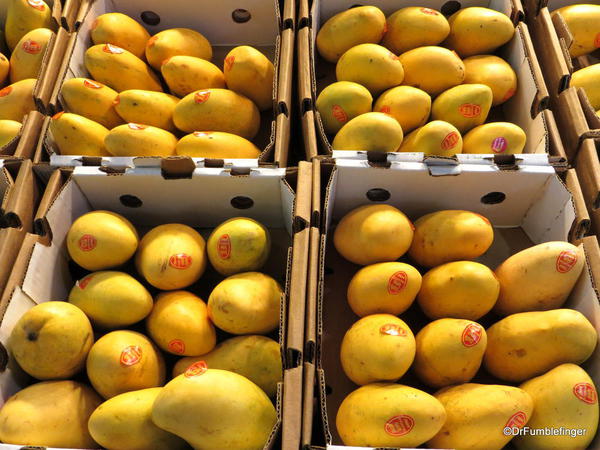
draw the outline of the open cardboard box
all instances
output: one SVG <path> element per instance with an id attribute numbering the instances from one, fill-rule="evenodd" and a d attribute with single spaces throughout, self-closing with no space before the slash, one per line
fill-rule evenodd
<path id="1" fill-rule="evenodd" d="M 64 244 L 69 227 L 76 218 L 91 210 L 107 209 L 124 215 L 143 233 L 151 227 L 165 223 L 184 223 L 197 228 L 205 236 L 214 227 L 226 219 L 237 216 L 251 217 L 268 226 L 272 237 L 271 257 L 263 270 L 280 282 L 285 291 L 282 303 L 279 337 L 285 375 L 277 397 L 278 422 L 266 447 L 298 449 L 300 428 L 287 430 L 281 435 L 281 421 L 300 423 L 301 372 L 297 377 L 288 375 L 298 367 L 294 342 L 300 342 L 300 353 L 303 339 L 304 311 L 310 207 L 311 165 L 303 162 L 298 169 L 254 169 L 250 170 L 198 169 L 187 171 L 176 163 L 169 163 L 159 158 L 147 158 L 123 174 L 107 173 L 98 167 L 80 167 L 56 170 L 51 176 L 36 219 L 36 229 L 41 235 L 27 234 L 0 304 L 0 342 L 4 348 L 12 328 L 21 315 L 36 304 L 51 300 L 66 300 L 71 287 L 81 274 L 73 271 Z M 0 365 L 0 405 L 13 394 L 33 381 L 20 370 L 8 352 L 2 352 L 4 356 Z M 188 288 L 205 299 L 221 278 L 211 267 L 198 283 Z M 11 448 L 0 444 L 0 448 Z"/>
<path id="2" fill-rule="evenodd" d="M 49 116 L 65 109 L 61 94 L 61 88 L 64 81 L 74 77 L 90 77 L 84 65 L 84 53 L 92 44 L 90 30 L 95 20 L 99 15 L 110 12 L 121 12 L 138 21 L 153 35 L 166 29 L 181 27 L 194 29 L 202 33 L 213 46 L 213 63 L 222 69 L 224 58 L 231 49 L 239 45 L 251 45 L 262 51 L 275 65 L 275 75 L 273 89 L 273 109 L 261 114 L 261 127 L 257 136 L 252 140 L 262 152 L 258 160 L 248 160 L 245 165 L 274 164 L 284 168 L 287 164 L 290 129 L 290 115 L 295 7 L 295 0 L 254 0 L 241 3 L 236 0 L 224 0 L 207 4 L 205 8 L 200 8 L 196 1 L 184 0 L 174 0 L 167 2 L 156 0 L 82 0 L 80 12 L 75 20 L 77 31 L 71 34 L 47 110 Z M 114 157 L 91 158 L 78 156 L 60 156 L 51 137 L 51 133 L 47 133 L 48 118 L 43 128 L 43 137 L 36 153 L 36 161 L 47 161 L 56 166 L 89 164 L 98 165 L 123 165 L 132 158 Z"/>
<path id="3" fill-rule="evenodd" d="M 346 289 L 351 278 L 359 268 L 343 259 L 332 246 L 331 233 L 343 215 L 356 207 L 378 200 L 396 206 L 414 220 L 427 213 L 444 209 L 465 209 L 474 211 L 488 217 L 496 230 L 492 248 L 478 260 L 493 268 L 509 256 L 534 244 L 554 240 L 578 242 L 585 228 L 576 214 L 571 195 L 550 166 L 521 163 L 517 171 L 500 171 L 484 164 L 468 164 L 446 167 L 438 160 L 435 167 L 428 163 L 393 163 L 388 167 L 371 167 L 365 162 L 339 159 L 335 162 L 318 158 L 314 162 L 312 244 L 310 259 L 308 302 L 308 310 L 313 312 L 312 321 L 306 324 L 306 348 L 314 348 L 314 371 L 309 374 L 309 366 L 305 365 L 305 407 L 303 441 L 309 448 L 345 448 L 336 432 L 335 418 L 338 407 L 345 396 L 357 387 L 343 373 L 339 360 L 339 350 L 343 334 L 359 318 L 352 313 L 346 299 Z M 595 282 L 600 278 L 600 254 L 596 238 L 583 238 L 587 266 L 570 296 L 566 306 L 581 311 L 600 332 L 600 306 Z M 416 303 L 401 316 L 416 334 L 426 321 Z M 584 365 L 596 383 L 600 386 L 600 347 Z M 399 382 L 421 388 L 410 371 Z M 478 321 L 487 327 L 497 319 L 490 314 Z M 591 448 L 597 448 L 600 443 L 597 437 Z M 473 381 L 481 381 L 483 369 Z M 314 388 L 319 398 L 313 403 Z M 311 427 L 313 407 L 316 413 Z"/>

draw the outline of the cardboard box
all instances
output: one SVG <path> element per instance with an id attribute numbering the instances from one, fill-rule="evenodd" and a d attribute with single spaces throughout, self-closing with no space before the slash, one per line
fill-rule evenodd
<path id="1" fill-rule="evenodd" d="M 316 411 L 311 434 L 310 409 L 305 410 L 303 440 L 311 448 L 344 448 L 335 428 L 335 416 L 342 399 L 357 387 L 345 376 L 339 361 L 339 349 L 343 335 L 358 318 L 351 312 L 346 299 L 346 289 L 351 278 L 360 267 L 345 261 L 332 246 L 331 233 L 343 215 L 356 207 L 378 199 L 399 208 L 412 220 L 430 212 L 443 209 L 465 209 L 474 211 L 489 218 L 495 229 L 495 240 L 489 251 L 477 260 L 493 268 L 509 256 L 534 244 L 555 240 L 567 240 L 584 245 L 587 266 L 564 306 L 580 310 L 600 332 L 600 307 L 596 285 L 600 273 L 598 244 L 595 238 L 580 238 L 585 227 L 577 215 L 571 195 L 550 166 L 520 163 L 517 170 L 499 170 L 491 164 L 471 164 L 451 165 L 440 160 L 415 163 L 392 163 L 388 166 L 370 166 L 367 162 L 338 159 L 334 165 L 331 160 L 318 158 L 314 162 L 314 177 L 313 222 L 314 240 L 319 230 L 318 246 L 311 248 L 311 264 L 309 275 L 308 309 L 316 312 L 316 322 L 306 324 L 306 348 L 315 348 L 314 365 L 317 369 L 310 376 L 305 368 L 305 406 L 313 401 L 313 387 L 308 378 L 316 378 Z M 427 321 L 415 303 L 408 311 L 400 316 L 409 324 L 415 334 Z M 600 386 L 600 348 L 584 365 L 596 383 Z M 490 314 L 478 321 L 487 327 L 497 319 Z M 416 384 L 410 371 L 399 383 Z M 599 446 L 597 437 L 590 449 Z M 474 381 L 480 380 L 481 370 Z"/>
<path id="2" fill-rule="evenodd" d="M 273 90 L 273 109 L 262 113 L 260 130 L 253 142 L 263 151 L 258 160 L 237 160 L 236 165 L 256 166 L 260 164 L 273 164 L 280 167 L 287 165 L 290 130 L 290 114 L 295 22 L 295 0 L 255 0 L 241 4 L 235 0 L 225 0 L 209 4 L 203 9 L 188 0 L 174 0 L 170 2 L 155 0 L 82 0 L 81 9 L 75 21 L 76 32 L 71 34 L 57 80 L 53 89 L 47 114 L 52 115 L 65 109 L 60 93 L 63 81 L 75 77 L 90 77 L 84 65 L 84 52 L 91 46 L 90 29 L 97 16 L 109 12 L 121 12 L 140 22 L 152 35 L 166 29 L 178 27 L 190 28 L 201 32 L 213 45 L 213 63 L 222 68 L 224 58 L 231 49 L 239 45 L 251 45 L 262 51 L 275 65 L 275 75 Z M 132 158 L 115 157 L 93 158 L 59 155 L 47 129 L 47 122 L 43 129 L 44 137 L 35 156 L 37 161 L 47 161 L 56 166 L 91 164 L 107 164 L 126 165 Z M 214 161 L 209 161 L 206 166 L 215 165 Z"/>
<path id="3" fill-rule="evenodd" d="M 206 236 L 210 229 L 231 217 L 242 216 L 252 217 L 269 227 L 272 238 L 271 256 L 263 271 L 275 277 L 285 289 L 279 334 L 284 371 L 284 379 L 277 397 L 278 422 L 265 448 L 297 449 L 299 444 L 301 405 L 300 401 L 302 366 L 295 358 L 302 348 L 308 243 L 310 206 L 311 165 L 303 162 L 298 169 L 195 169 L 181 164 L 181 160 L 147 158 L 125 173 L 107 173 L 98 167 L 80 167 L 56 170 L 49 179 L 48 187 L 36 218 L 36 230 L 43 236 L 27 234 L 0 305 L 0 342 L 4 351 L 12 327 L 21 315 L 36 304 L 50 300 L 65 300 L 75 281 L 69 265 L 64 243 L 70 225 L 78 216 L 95 209 L 107 209 L 124 215 L 142 232 L 162 223 L 184 223 L 197 228 Z M 1 403 L 30 382 L 10 356 L 0 366 Z M 205 298 L 221 278 L 210 268 L 191 290 Z M 281 420 L 298 424 L 298 429 L 287 429 L 281 434 Z M 133 203 L 126 201 L 134 197 L 138 199 Z"/>

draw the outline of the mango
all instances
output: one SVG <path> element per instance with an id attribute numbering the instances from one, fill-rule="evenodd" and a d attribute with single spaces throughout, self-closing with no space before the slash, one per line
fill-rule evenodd
<path id="1" fill-rule="evenodd" d="M 266 394 L 257 386 L 245 377 L 229 371 L 207 368 L 203 363 L 199 363 L 168 383 L 158 395 L 152 408 L 152 421 L 160 428 L 177 435 L 184 439 L 195 448 L 245 450 L 259 450 L 264 447 L 277 421 L 277 412 Z"/>
<path id="2" fill-rule="evenodd" d="M 515 154 L 522 153 L 526 143 L 526 133 L 518 126 L 509 122 L 493 122 L 478 126 L 470 130 L 463 138 L 463 153 L 484 154 Z"/>
<path id="3" fill-rule="evenodd" d="M 422 152 L 426 155 L 451 156 L 462 152 L 463 141 L 459 131 L 450 123 L 439 120 L 434 120 L 408 134 L 403 141 L 399 151 L 402 152 Z"/>
<path id="4" fill-rule="evenodd" d="M 600 31 L 599 23 L 600 19 L 600 5 L 594 4 L 574 4 L 554 10 L 551 14 L 552 18 L 559 13 L 565 22 L 572 36 L 573 40 L 569 48 L 570 57 L 575 58 L 586 55 L 596 50 L 600 45 L 599 35 Z"/>
<path id="5" fill-rule="evenodd" d="M 171 132 L 177 132 L 176 128 L 173 122 L 173 113 L 175 108 L 179 101 L 177 97 L 161 92 L 138 90 L 128 90 L 117 94 L 114 100 L 114 108 L 120 119 L 130 123 L 142 124 L 151 126 Z"/>
<path id="6" fill-rule="evenodd" d="M 422 278 L 418 270 L 407 264 L 399 262 L 385 262 L 370 265 L 362 268 L 355 274 L 348 285 L 347 294 L 348 303 L 355 314 L 361 317 L 371 314 L 384 313 L 399 315 L 410 307 L 421 287 Z"/>
<path id="7" fill-rule="evenodd" d="M 456 127 L 462 134 L 477 126 L 483 124 L 486 120 L 491 107 L 493 95 L 491 90 L 488 86 L 481 84 L 464 84 L 449 89 L 441 94 L 433 101 L 432 110 L 432 119 L 437 120 L 442 120 L 450 123 Z"/>
<path id="8" fill-rule="evenodd" d="M 160 70 L 171 92 L 178 97 L 183 97 L 195 91 L 210 88 L 226 88 L 225 77 L 219 68 L 207 60 L 191 56 L 178 55 L 170 58 L 163 62 Z"/>
<path id="9" fill-rule="evenodd" d="M 559 366 L 540 376 L 525 382 L 519 387 L 532 397 L 535 407 L 528 424 L 531 429 L 556 428 L 578 429 L 586 432 L 575 435 L 553 436 L 536 436 L 530 435 L 516 436 L 513 442 L 518 449 L 538 448 L 545 449 L 588 448 L 596 433 L 598 426 L 599 415 L 597 391 L 591 378 L 582 368 L 574 364 L 567 363 Z"/>
<path id="10" fill-rule="evenodd" d="M 3 443 L 60 448 L 97 448 L 96 444 L 90 435 L 87 425 L 89 417 L 102 400 L 89 386 L 70 380 L 62 381 L 48 381 L 34 384 L 23 389 L 9 398 L 0 410 L 0 439 Z"/>
<path id="11" fill-rule="evenodd" d="M 90 271 L 102 270 L 122 265 L 133 256 L 138 246 L 138 235 L 136 229 L 127 219 L 120 215 L 109 211 L 97 210 L 85 214 L 77 218 L 70 227 L 66 238 L 68 253 L 77 264 Z"/>
<path id="12" fill-rule="evenodd" d="M 590 357 L 596 345 L 597 333 L 593 326 L 580 312 L 569 309 L 557 309 L 548 311 L 518 313 L 509 316 L 492 325 L 487 331 L 488 341 L 484 362 L 487 371 L 501 379 L 514 382 L 520 382 L 542 374 L 563 363 L 581 364 Z"/>
<path id="13" fill-rule="evenodd" d="M 345 334 L 341 343 L 340 356 L 341 364 L 346 376 L 356 384 L 363 385 L 380 381 L 396 381 L 405 374 L 413 362 L 415 355 L 415 339 L 413 333 L 405 322 L 391 314 L 375 314 L 366 316 L 355 322 Z"/>
<path id="14" fill-rule="evenodd" d="M 133 123 L 130 123 L 113 128 L 106 136 L 104 142 L 106 148 L 109 153 L 114 156 L 170 156 L 175 154 L 175 147 L 177 143 L 177 139 L 172 133 L 156 127 Z"/>
<path id="15" fill-rule="evenodd" d="M 273 105 L 274 89 L 274 67 L 270 60 L 262 53 L 253 47 L 247 46 L 238 46 L 231 50 L 226 57 L 224 61 L 224 74 L 226 83 L 228 88 L 247 97 L 255 103 L 262 112 L 271 109 Z"/>
<path id="16" fill-rule="evenodd" d="M 9 344 L 10 351 L 21 368 L 34 377 L 41 380 L 68 378 L 78 373 L 84 366 L 85 360 L 94 340 L 92 326 L 83 311 L 69 303 L 60 301 L 48 301 L 37 305 L 25 312 L 17 322 L 10 333 Z"/>
<path id="17" fill-rule="evenodd" d="M 362 85 L 368 89 L 373 95 L 377 95 L 385 90 L 401 84 L 404 78 L 404 70 L 402 64 L 397 56 L 384 47 L 376 44 L 360 44 L 350 49 L 343 54 L 338 61 L 336 67 L 336 75 L 337 81 L 351 81 Z"/>
<path id="18" fill-rule="evenodd" d="M 126 327 L 142 320 L 150 313 L 153 307 L 153 300 L 151 295 L 141 283 L 127 273 L 114 271 L 99 271 L 88 275 L 76 282 L 69 295 L 68 301 L 79 308 L 85 313 L 95 326 L 110 329 Z"/>
<path id="19" fill-rule="evenodd" d="M 136 89 L 163 92 L 159 77 L 150 69 L 146 63 L 128 51 L 112 44 L 100 44 L 91 47 L 86 51 L 84 60 L 85 66 L 88 71 L 95 80 L 109 86 L 119 92 L 131 89 Z"/>
<path id="20" fill-rule="evenodd" d="M 280 285 L 270 276 L 257 272 L 246 272 L 230 276 L 218 284 L 211 293 L 208 300 L 208 315 L 215 325 L 220 329 L 232 334 L 266 334 L 274 330 L 279 326 L 280 316 L 280 307 L 284 294 Z"/>
<path id="21" fill-rule="evenodd" d="M 109 130 L 124 123 L 123 119 L 117 114 L 114 105 L 118 93 L 109 87 L 87 78 L 71 78 L 63 83 L 61 90 L 62 99 L 67 110 L 72 113 L 82 116 L 95 122 L 109 129 Z"/>
<path id="22" fill-rule="evenodd" d="M 142 25 L 130 17 L 124 14 L 115 12 L 103 14 L 97 17 L 92 25 L 90 34 L 92 40 L 95 45 L 102 44 L 111 44 L 122 48 L 130 52 L 138 58 L 145 59 L 145 50 L 147 41 L 150 39 L 150 35 Z"/>
<path id="23" fill-rule="evenodd" d="M 206 131 L 207 132 L 195 132 L 185 136 L 178 141 L 175 151 L 177 155 L 204 158 L 214 158 L 218 159 L 233 158 L 241 158 L 254 159 L 260 156 L 261 150 L 248 140 L 231 133 Z"/>
<path id="24" fill-rule="evenodd" d="M 0 87 L 4 85 L 5 82 L 9 77 L 10 68 L 9 59 L 1 53 L 0 54 Z M 1 35 L 0 38 L 1 40 Z"/>
<path id="25" fill-rule="evenodd" d="M 488 219 L 481 215 L 469 211 L 457 210 L 442 210 L 422 216 L 415 223 L 415 230 L 409 254 L 414 261 L 423 267 L 434 267 L 452 261 L 475 259 L 487 251 L 493 241 L 493 229 Z"/>
<path id="26" fill-rule="evenodd" d="M 19 135 L 22 126 L 19 122 L 11 120 L 0 120 L 0 148 L 1 148 L 7 145 L 14 139 Z"/>
<path id="27" fill-rule="evenodd" d="M 193 356 L 200 355 L 210 352 L 216 344 L 216 334 L 214 326 L 208 317 L 206 303 L 200 298 L 186 291 L 171 291 L 158 294 L 155 300 L 154 307 L 146 320 L 146 324 L 149 335 L 162 350 L 176 355 Z"/>
<path id="28" fill-rule="evenodd" d="M 399 59 L 404 69 L 404 77 L 403 84 L 421 89 L 431 95 L 436 95 L 454 86 L 460 85 L 464 81 L 465 75 L 465 67 L 461 59 L 454 53 L 448 49 L 436 46 L 426 46 L 410 50 L 400 55 Z"/>
<path id="29" fill-rule="evenodd" d="M 227 339 L 219 344 L 210 352 L 200 356 L 181 358 L 175 365 L 173 369 L 173 378 L 184 373 L 191 366 L 201 361 L 205 362 L 208 368 L 225 370 L 237 373 L 247 378 L 258 386 L 270 397 L 274 397 L 277 392 L 277 386 L 282 380 L 282 366 L 281 349 L 277 342 L 267 337 L 258 335 L 245 335 Z"/>
<path id="30" fill-rule="evenodd" d="M 419 379 L 427 385 L 436 388 L 469 382 L 476 374 L 481 365 L 487 343 L 486 333 L 483 327 L 477 323 L 469 320 L 449 318 L 443 318 L 430 323 L 420 330 L 416 337 L 416 351 L 413 369 Z"/>
<path id="31" fill-rule="evenodd" d="M 210 43 L 200 32 L 185 28 L 174 28 L 162 31 L 151 37 L 147 42 L 145 52 L 148 63 L 156 70 L 160 71 L 162 63 L 169 58 L 180 55 L 197 57 L 210 61 L 212 57 L 212 48 Z"/>
<path id="32" fill-rule="evenodd" d="M 155 227 L 145 234 L 140 243 L 135 262 L 138 272 L 153 286 L 162 290 L 172 290 L 184 288 L 196 282 L 204 272 L 206 267 L 205 240 L 196 230 L 186 225 L 180 224 L 166 224 Z"/>
<path id="33" fill-rule="evenodd" d="M 99 394 L 106 399 L 111 398 L 123 393 L 148 388 L 162 386 L 165 381 L 165 366 L 163 357 L 157 347 L 145 336 L 137 332 L 128 330 L 117 330 L 104 335 L 92 346 L 86 362 L 87 374 L 92 385 Z"/>
<path id="34" fill-rule="evenodd" d="M 146 450 L 150 448 L 157 450 L 183 450 L 188 448 L 187 443 L 180 438 L 156 426 L 151 420 L 152 406 L 156 398 L 163 389 L 158 387 L 128 392 L 116 396 L 104 402 L 91 414 L 88 425 L 90 434 L 99 445 L 109 450 Z"/>
<path id="35" fill-rule="evenodd" d="M 522 389 L 510 386 L 469 383 L 445 388 L 434 394 L 435 398 L 444 406 L 447 414 L 446 421 L 441 429 L 426 445 L 431 448 L 443 448 L 500 450 L 512 439 L 512 434 L 504 435 L 504 429 L 508 427 L 522 428 L 528 422 L 534 409 L 534 404 L 530 395 Z"/>
<path id="36" fill-rule="evenodd" d="M 403 213 L 393 206 L 384 204 L 373 204 L 360 206 L 347 213 L 340 221 L 334 232 L 334 245 L 336 249 L 345 259 L 356 264 L 365 265 L 381 262 L 394 261 L 400 258 L 409 248 L 413 239 L 413 225 Z"/>
<path id="37" fill-rule="evenodd" d="M 25 117 L 29 112 L 37 110 L 33 98 L 33 91 L 36 83 L 36 79 L 27 79 L 19 81 L 0 90 L 0 119 L 13 120 L 21 123 Z"/>
<path id="38" fill-rule="evenodd" d="M 570 86 L 581 88 L 585 91 L 588 99 L 594 110 L 600 109 L 600 62 L 583 68 L 576 71 L 571 75 Z"/>
<path id="39" fill-rule="evenodd" d="M 477 56 L 472 56 L 463 60 L 466 72 L 464 83 L 469 84 L 482 84 L 486 85 L 492 90 L 493 96 L 492 106 L 498 106 L 513 97 L 517 89 L 517 78 L 516 74 L 510 65 L 501 58 L 493 55 L 479 55 Z"/>
<path id="40" fill-rule="evenodd" d="M 188 95 L 179 102 L 174 111 L 173 118 L 176 127 L 182 131 L 189 133 L 196 131 L 220 131 L 235 134 L 248 139 L 254 138 L 258 132 L 260 125 L 260 114 L 255 104 L 246 97 L 226 89 L 208 89 L 195 92 Z"/>
<path id="41" fill-rule="evenodd" d="M 40 28 L 31 31 L 24 35 L 18 43 L 13 52 L 10 59 L 10 77 L 11 83 L 31 78 L 39 78 L 43 60 L 50 40 L 55 36 L 54 32 L 46 28 Z"/>
<path id="42" fill-rule="evenodd" d="M 317 98 L 316 102 L 316 106 L 321 118 L 326 133 L 331 134 L 335 134 L 350 120 L 360 115 L 371 111 L 372 103 L 373 99 L 369 91 L 363 86 L 357 83 L 346 81 L 339 81 L 331 84 L 323 89 Z"/>
<path id="43" fill-rule="evenodd" d="M 445 46 L 457 52 L 463 58 L 475 55 L 491 54 L 498 48 L 511 40 L 515 32 L 515 28 L 512 22 L 505 14 L 491 9 L 480 7 L 468 7 L 455 12 L 448 20 L 451 29 L 448 37 L 444 42 Z"/>
<path id="44" fill-rule="evenodd" d="M 270 232 L 260 223 L 250 218 L 244 217 L 235 217 L 224 222 L 215 228 L 209 237 L 207 251 L 209 260 L 216 271 L 225 276 L 243 272 L 255 271 L 261 269 L 269 258 L 271 246 Z"/>
<path id="45" fill-rule="evenodd" d="M 105 137 L 109 134 L 109 130 L 100 124 L 79 115 L 70 113 L 60 112 L 52 117 L 49 128 L 53 140 L 58 150 L 59 154 L 65 155 L 111 156 L 105 146 Z"/>
<path id="46" fill-rule="evenodd" d="M 317 34 L 316 41 L 317 49 L 320 55 L 326 60 L 332 63 L 336 63 L 342 55 L 351 48 L 364 43 L 372 43 L 376 44 L 380 42 L 385 33 L 386 21 L 384 13 L 378 8 L 374 6 L 359 6 L 339 13 L 330 18 L 322 25 Z"/>
<path id="47" fill-rule="evenodd" d="M 55 29 L 52 20 L 52 12 L 49 6 L 42 0 L 11 0 L 8 5 L 5 25 L 4 29 L 6 42 L 12 52 L 17 46 L 22 37 L 26 35 L 30 31 L 41 28 Z"/>
<path id="48" fill-rule="evenodd" d="M 394 152 L 398 150 L 403 140 L 403 131 L 398 121 L 386 114 L 378 112 L 370 112 L 362 114 L 347 122 L 336 135 L 332 143 L 333 150 L 375 151 L 384 152 Z"/>
<path id="49" fill-rule="evenodd" d="M 422 285 L 417 297 L 417 302 L 424 313 L 431 319 L 440 319 L 446 317 L 461 319 L 477 320 L 489 312 L 497 301 L 500 289 L 500 284 L 493 271 L 482 264 L 471 261 L 456 261 L 440 265 L 430 270 L 423 276 Z"/>
<path id="50" fill-rule="evenodd" d="M 345 445 L 352 446 L 377 447 L 417 447 L 433 437 L 440 430 L 446 419 L 446 413 L 441 403 L 434 397 L 423 391 L 411 387 L 393 383 L 373 383 L 359 388 L 352 392 L 342 401 L 336 416 L 336 425 L 338 433 Z"/>
<path id="51" fill-rule="evenodd" d="M 373 111 L 387 114 L 396 119 L 401 126 L 403 133 L 408 133 L 418 127 L 425 125 L 428 121 L 431 109 L 431 97 L 426 92 L 411 86 L 397 86 L 382 93 L 376 101 L 373 107 Z"/>
<path id="52" fill-rule="evenodd" d="M 500 293 L 494 311 L 504 316 L 520 312 L 550 310 L 562 307 L 578 279 L 585 265 L 585 255 L 581 249 L 567 242 L 554 241 L 541 244 L 523 250 L 506 259 L 494 272 L 500 283 Z"/>
<path id="53" fill-rule="evenodd" d="M 400 9 L 392 14 L 387 19 L 387 31 L 384 36 L 382 44 L 396 54 L 400 54 L 419 47 L 437 45 L 446 39 L 450 31 L 450 25 L 444 16 L 439 12 L 433 9 L 422 7 L 412 6 Z"/>

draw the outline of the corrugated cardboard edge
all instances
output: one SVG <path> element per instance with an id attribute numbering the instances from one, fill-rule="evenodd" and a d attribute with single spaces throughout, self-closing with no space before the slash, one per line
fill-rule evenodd
<path id="1" fill-rule="evenodd" d="M 64 28 L 59 28 L 49 50 L 44 57 L 43 68 L 39 79 L 34 90 L 34 100 L 39 111 L 46 114 L 49 112 L 48 107 L 58 76 L 58 73 L 61 66 L 69 39 L 69 34 Z"/>
<path id="2" fill-rule="evenodd" d="M 298 95 L 303 138 L 306 157 L 309 161 L 318 155 L 317 135 L 316 131 L 314 109 L 314 101 L 312 95 L 311 68 L 310 51 L 310 13 L 308 0 L 300 0 L 299 7 L 299 14 L 297 38 L 297 61 Z"/>
<path id="3" fill-rule="evenodd" d="M 567 156 L 557 124 L 555 119 L 554 114 L 550 109 L 543 110 L 544 120 L 546 126 L 549 138 L 549 155 L 557 157 L 567 160 Z"/>
<path id="4" fill-rule="evenodd" d="M 568 191 L 570 192 L 575 210 L 576 218 L 570 233 L 570 239 L 571 241 L 580 239 L 589 232 L 591 225 L 591 221 L 578 177 L 575 169 L 568 169 L 564 175 L 564 182 Z"/>
<path id="5" fill-rule="evenodd" d="M 574 160 L 582 145 L 584 140 L 591 137 L 589 127 L 582 109 L 581 104 L 576 88 L 568 88 L 553 98 L 551 98 L 551 107 L 554 112 L 556 121 L 560 131 L 567 156 L 571 162 Z"/>
<path id="6" fill-rule="evenodd" d="M 76 20 L 80 10 L 81 6 L 81 0 L 64 0 L 64 4 L 60 20 L 61 22 L 61 26 L 69 32 L 74 32 L 76 29 Z"/>
<path id="7" fill-rule="evenodd" d="M 576 157 L 576 169 L 585 203 L 589 213 L 591 221 L 591 229 L 593 234 L 600 235 L 600 162 L 598 156 L 598 151 L 593 140 L 589 139 L 584 141 Z"/>

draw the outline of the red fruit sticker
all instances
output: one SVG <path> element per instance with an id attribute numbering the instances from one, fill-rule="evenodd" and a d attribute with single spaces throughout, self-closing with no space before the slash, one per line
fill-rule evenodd
<path id="1" fill-rule="evenodd" d="M 211 91 L 200 91 L 195 93 L 194 97 L 194 101 L 199 104 L 206 102 L 209 99 Z"/>
<path id="2" fill-rule="evenodd" d="M 62 111 L 57 113 L 53 116 L 52 115 L 52 120 L 56 120 L 60 118 L 60 117 L 66 112 Z"/>
<path id="3" fill-rule="evenodd" d="M 396 324 L 386 324 L 380 327 L 380 334 L 384 334 L 392 336 L 397 336 L 402 337 L 407 336 L 407 333 L 405 329 L 401 327 Z"/>
<path id="4" fill-rule="evenodd" d="M 85 234 L 80 238 L 78 242 L 79 248 L 83 251 L 89 251 L 93 250 L 96 246 L 97 245 L 97 241 L 95 237 L 94 236 L 89 234 Z"/>
<path id="5" fill-rule="evenodd" d="M 28 4 L 32 7 L 40 11 L 44 11 L 46 6 L 44 2 L 41 0 L 28 0 Z"/>
<path id="6" fill-rule="evenodd" d="M 185 351 L 185 344 L 182 340 L 178 339 L 173 339 L 168 343 L 168 347 L 171 352 L 178 354 L 183 354 Z"/>
<path id="7" fill-rule="evenodd" d="M 231 252 L 231 242 L 230 238 L 228 234 L 223 234 L 219 239 L 217 243 L 217 253 L 221 259 L 229 259 Z"/>
<path id="8" fill-rule="evenodd" d="M 425 14 L 432 15 L 438 15 L 438 12 L 432 9 L 428 8 L 420 8 L 420 11 Z"/>
<path id="9" fill-rule="evenodd" d="M 477 324 L 472 323 L 472 324 L 467 325 L 463 331 L 461 339 L 462 344 L 466 347 L 472 347 L 479 343 L 482 333 L 482 328 Z"/>
<path id="10" fill-rule="evenodd" d="M 468 103 L 466 103 L 459 106 L 459 113 L 463 116 L 467 118 L 472 118 L 477 117 L 481 114 L 481 109 L 480 105 Z"/>
<path id="11" fill-rule="evenodd" d="M 210 136 L 214 132 L 202 132 L 196 131 L 192 134 L 196 137 L 202 138 Z"/>
<path id="12" fill-rule="evenodd" d="M 515 93 L 517 91 L 514 89 L 509 89 L 505 95 L 502 101 L 506 101 L 512 97 Z"/>
<path id="13" fill-rule="evenodd" d="M 333 105 L 332 110 L 332 114 L 333 116 L 338 122 L 343 123 L 347 122 L 348 118 L 347 114 L 346 113 L 342 107 L 338 105 Z"/>
<path id="14" fill-rule="evenodd" d="M 9 95 L 12 91 L 12 87 L 10 86 L 8 86 L 0 90 L 0 97 L 5 97 Z"/>
<path id="15" fill-rule="evenodd" d="M 42 48 L 42 47 L 38 42 L 31 40 L 27 40 L 22 44 L 22 48 L 26 53 L 33 54 L 37 54 L 41 52 Z"/>
<path id="16" fill-rule="evenodd" d="M 407 434 L 411 431 L 414 426 L 414 420 L 411 416 L 405 415 L 399 415 L 393 417 L 386 422 L 384 426 L 384 429 L 386 433 L 392 436 L 402 436 Z"/>
<path id="17" fill-rule="evenodd" d="M 121 48 L 117 46 L 110 44 L 105 44 L 104 48 L 103 46 L 103 51 L 107 53 L 114 54 L 120 54 L 124 53 L 124 49 Z"/>
<path id="18" fill-rule="evenodd" d="M 507 147 L 507 140 L 503 137 L 497 137 L 492 141 L 491 148 L 494 153 L 501 153 L 505 151 Z"/>
<path id="19" fill-rule="evenodd" d="M 386 105 L 381 107 L 379 112 L 390 115 L 391 110 L 390 106 Z"/>
<path id="20" fill-rule="evenodd" d="M 458 142 L 459 138 L 459 136 L 457 132 L 452 131 L 446 135 L 441 144 L 442 151 L 443 150 L 449 150 L 455 147 Z"/>
<path id="21" fill-rule="evenodd" d="M 573 392 L 576 397 L 580 400 L 588 404 L 595 404 L 597 401 L 597 394 L 594 386 L 589 383 L 577 383 L 573 388 Z"/>
<path id="22" fill-rule="evenodd" d="M 192 263 L 192 257 L 184 253 L 181 253 L 172 255 L 169 259 L 169 265 L 174 268 L 180 270 L 184 270 L 190 267 Z"/>
<path id="23" fill-rule="evenodd" d="M 135 123 L 128 123 L 128 127 L 132 130 L 143 130 L 147 128 L 147 127 L 148 126 Z"/>
<path id="24" fill-rule="evenodd" d="M 225 71 L 230 71 L 235 61 L 235 56 L 231 55 L 225 58 L 224 65 Z"/>
<path id="25" fill-rule="evenodd" d="M 560 253 L 557 259 L 556 264 L 556 270 L 560 273 L 566 273 L 570 271 L 577 262 L 577 254 L 571 250 L 567 250 Z"/>
<path id="26" fill-rule="evenodd" d="M 84 290 L 90 282 L 92 279 L 94 275 L 90 275 L 75 283 L 81 290 Z"/>
<path id="27" fill-rule="evenodd" d="M 594 44 L 596 48 L 600 47 L 600 33 L 597 33 L 594 40 Z"/>
<path id="28" fill-rule="evenodd" d="M 120 364 L 124 366 L 131 366 L 137 364 L 141 360 L 142 354 L 142 350 L 140 346 L 135 345 L 131 345 L 123 349 L 121 353 L 120 360 Z"/>
<path id="29" fill-rule="evenodd" d="M 396 295 L 405 288 L 408 282 L 408 275 L 403 271 L 397 271 L 389 277 L 388 283 L 387 290 L 390 295 Z"/>
<path id="30" fill-rule="evenodd" d="M 207 363 L 204 361 L 199 361 L 188 367 L 189 368 L 185 371 L 184 375 L 187 379 L 188 378 L 201 375 L 207 371 L 208 367 L 207 368 Z"/>
<path id="31" fill-rule="evenodd" d="M 102 84 L 92 80 L 84 79 L 83 84 L 86 87 L 92 89 L 100 89 L 104 86 Z"/>
<path id="32" fill-rule="evenodd" d="M 504 427 L 505 428 L 521 428 L 526 424 L 527 420 L 527 416 L 524 412 L 520 411 L 518 411 L 518 412 L 514 414 L 509 418 Z"/>

